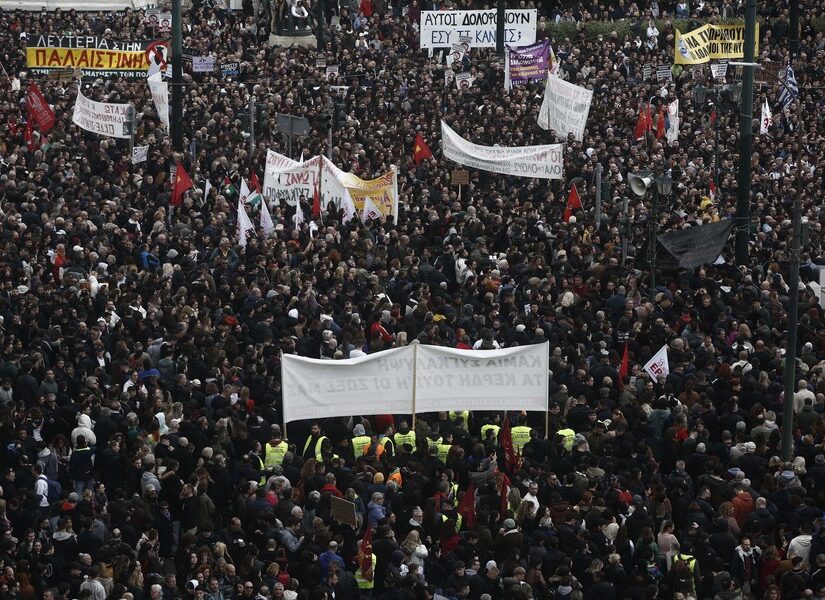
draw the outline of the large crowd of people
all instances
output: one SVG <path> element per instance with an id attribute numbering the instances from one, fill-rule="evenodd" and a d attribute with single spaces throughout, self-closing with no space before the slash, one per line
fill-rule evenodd
<path id="1" fill-rule="evenodd" d="M 752 157 L 738 155 L 738 107 L 696 103 L 695 85 L 715 85 L 708 68 L 672 68 L 673 82 L 656 82 L 655 65 L 672 63 L 675 19 L 741 18 L 744 2 L 651 0 L 568 3 L 519 2 L 540 12 L 537 39 L 550 39 L 561 77 L 595 91 L 583 142 L 537 127 L 542 84 L 503 89 L 504 65 L 493 49 L 473 49 L 460 66 L 475 77 L 469 91 L 445 84 L 444 63 L 419 47 L 417 15 L 442 3 L 316 0 L 306 4 L 325 64 L 339 67 L 330 81 L 314 47 L 268 45 L 274 19 L 250 6 L 237 13 L 199 2 L 184 11 L 184 53 L 239 64 L 237 75 L 185 72 L 184 149 L 177 153 L 159 119 L 144 79 L 83 79 L 84 94 L 96 101 L 135 103 L 138 119 L 135 144 L 150 146 L 147 162 L 132 164 L 127 141 L 93 135 L 71 123 L 78 84 L 26 73 L 26 42 L 36 34 L 85 34 L 124 40 L 155 39 L 139 10 L 105 14 L 60 11 L 0 13 L 0 156 L 0 600 L 244 599 L 435 600 L 819 600 L 825 598 L 825 318 L 815 286 L 801 290 L 791 463 L 780 459 L 792 203 L 801 196 L 807 235 L 801 258 L 804 282 L 817 281 L 823 254 L 824 50 L 821 5 L 803 2 L 799 54 L 793 61 L 800 94 L 784 111 L 777 106 L 778 85 L 757 81 L 755 108 L 767 98 L 775 114 L 767 134 L 755 135 Z M 412 343 L 487 349 L 550 342 L 550 415 L 455 412 L 416 416 L 378 415 L 290 423 L 284 433 L 279 361 L 284 353 L 338 361 Z M 274 235 L 258 230 L 239 246 L 235 210 L 240 179 L 262 178 L 266 150 L 289 151 L 275 123 L 278 112 L 308 117 L 314 130 L 292 142 L 292 158 L 327 153 L 327 139 L 317 120 L 333 96 L 347 115 L 334 131 L 331 158 L 339 167 L 368 179 L 398 166 L 399 220 L 344 221 L 340 208 L 325 205 L 314 236 L 310 197 L 296 209 L 271 203 Z M 734 267 L 731 242 L 714 265 L 657 272 L 655 289 L 640 249 L 653 218 L 664 232 L 734 216 L 739 165 L 746 159 L 753 167 L 748 266 Z M 473 169 L 459 192 L 439 148 L 441 119 L 473 143 L 508 146 L 566 142 L 564 181 L 506 177 Z M 789 16 L 785 1 L 761 4 L 758 62 L 783 67 L 789 60 Z M 634 136 L 640 103 L 681 101 L 678 141 Z M 57 125 L 46 134 L 27 134 L 25 91 L 34 80 L 56 113 Z M 628 174 L 645 169 L 672 175 L 675 190 L 656 204 L 629 191 Z M 195 182 L 180 206 L 170 208 L 170 167 L 179 160 Z M 670 374 L 654 382 L 641 368 L 662 345 L 668 345 Z M 599 163 L 611 192 L 596 223 L 594 171 Z M 577 181 L 583 205 L 567 222 L 562 218 L 570 182 Z M 420 132 L 435 156 L 415 165 L 412 142 Z M 334 497 L 354 504 L 355 520 L 333 513 Z M 255 138 L 249 141 L 249 95 L 257 96 Z M 617 22 L 598 35 L 584 25 L 596 20 Z M 629 374 L 619 377 L 624 348 L 628 348 Z M 482 1 L 458 0 L 456 8 L 481 8 Z M 516 456 L 501 448 L 511 438 Z"/>

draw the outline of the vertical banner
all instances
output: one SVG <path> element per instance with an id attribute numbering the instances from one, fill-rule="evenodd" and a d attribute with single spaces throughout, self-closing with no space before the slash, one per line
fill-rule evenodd
<path id="1" fill-rule="evenodd" d="M 542 129 L 555 131 L 563 138 L 572 133 L 577 141 L 582 141 L 588 115 L 592 100 L 593 91 L 567 82 L 555 76 L 547 78 L 544 97 L 537 119 L 538 124 Z"/>
<path id="2" fill-rule="evenodd" d="M 505 47 L 505 90 L 510 90 L 513 84 L 523 84 L 542 81 L 547 78 L 549 57 L 551 52 L 550 44 L 547 39 L 539 43 L 529 46 L 513 48 Z"/>
<path id="3" fill-rule="evenodd" d="M 148 78 L 148 83 L 155 107 L 161 122 L 167 132 L 171 131 L 170 127 L 169 110 L 169 97 L 168 84 L 162 80 L 162 74 L 158 73 Z"/>

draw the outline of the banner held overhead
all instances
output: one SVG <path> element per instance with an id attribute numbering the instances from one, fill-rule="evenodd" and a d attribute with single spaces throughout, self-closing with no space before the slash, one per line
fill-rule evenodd
<path id="1" fill-rule="evenodd" d="M 449 48 L 461 42 L 460 37 L 469 37 L 469 48 L 496 48 L 497 10 L 490 10 L 452 10 L 422 11 L 420 17 L 420 45 L 421 49 L 440 48 Z M 513 46 L 523 46 L 535 43 L 538 19 L 537 9 L 505 10 L 504 43 Z"/>
<path id="2" fill-rule="evenodd" d="M 582 141 L 592 99 L 593 91 L 567 82 L 555 76 L 550 76 L 546 80 L 544 99 L 537 118 L 537 122 L 540 127 L 546 130 L 552 129 L 561 137 L 566 138 L 568 134 L 572 133 L 577 141 Z"/>
<path id="3" fill-rule="evenodd" d="M 435 346 L 420 345 L 417 349 L 416 363 L 415 412 L 420 413 L 453 410 L 511 410 L 544 411 L 548 408 L 549 358 L 548 343 L 496 350 L 464 350 Z"/>
<path id="4" fill-rule="evenodd" d="M 465 166 L 501 174 L 544 179 L 563 179 L 563 144 L 516 147 L 483 146 L 466 141 L 442 120 L 441 124 L 443 153 L 445 157 Z"/>
<path id="5" fill-rule="evenodd" d="M 361 357 L 334 361 L 306 358 L 284 354 L 282 361 L 283 410 L 285 423 L 303 419 L 380 414 L 409 414 L 413 412 L 413 375 L 414 347 L 408 346 Z"/>

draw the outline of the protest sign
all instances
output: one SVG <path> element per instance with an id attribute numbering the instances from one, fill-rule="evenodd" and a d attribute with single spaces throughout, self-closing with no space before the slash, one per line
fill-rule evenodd
<path id="1" fill-rule="evenodd" d="M 462 72 L 464 73 L 459 73 L 455 76 L 455 80 L 457 89 L 462 90 L 468 90 L 472 85 L 474 79 L 471 73 L 467 72 Z"/>
<path id="2" fill-rule="evenodd" d="M 79 87 L 74 108 L 72 122 L 87 131 L 105 136 L 125 139 L 130 137 L 125 126 L 128 121 L 128 114 L 129 104 L 117 104 L 92 101 L 84 96 Z"/>
<path id="3" fill-rule="evenodd" d="M 416 355 L 415 410 L 420 413 L 455 410 L 487 411 L 511 410 L 546 411 L 548 397 L 549 363 L 548 343 L 496 350 L 476 350 L 472 351 L 424 345 L 418 346 Z"/>
<path id="4" fill-rule="evenodd" d="M 80 68 L 84 76 L 101 77 L 112 75 L 129 78 L 142 78 L 147 76 L 151 48 L 164 42 L 142 41 L 114 41 L 103 37 L 87 36 L 37 35 L 30 35 L 28 39 L 26 51 L 27 65 L 30 73 L 46 74 L 53 69 Z"/>
<path id="5" fill-rule="evenodd" d="M 412 383 L 414 352 L 413 347 L 407 346 L 356 358 L 327 361 L 284 354 L 282 361 L 282 375 L 283 409 L 285 422 L 304 419 L 380 414 L 409 414 L 413 412 L 413 388 Z"/>
<path id="6" fill-rule="evenodd" d="M 358 525 L 357 521 L 355 504 L 348 500 L 331 495 L 330 498 L 332 519 L 340 523 L 351 525 L 354 529 Z"/>
<path id="7" fill-rule="evenodd" d="M 161 12 L 158 16 L 158 26 L 160 30 L 167 31 L 171 30 L 172 16 L 171 12 Z"/>
<path id="8" fill-rule="evenodd" d="M 723 79 L 726 77 L 728 66 L 728 60 L 724 60 L 717 63 L 710 65 L 711 74 L 714 79 Z"/>
<path id="9" fill-rule="evenodd" d="M 168 133 L 170 131 L 169 110 L 169 95 L 168 84 L 162 80 L 162 75 L 159 73 L 148 79 L 150 90 L 157 113 L 160 120 Z"/>
<path id="10" fill-rule="evenodd" d="M 326 58 L 323 56 L 317 56 L 315 62 L 316 68 L 326 68 Z"/>
<path id="11" fill-rule="evenodd" d="M 193 56 L 192 61 L 193 73 L 199 73 L 210 72 L 214 71 L 215 65 L 215 56 Z"/>
<path id="12" fill-rule="evenodd" d="M 449 68 L 445 70 L 445 87 L 449 87 L 455 79 L 455 72 L 451 69 Z"/>
<path id="13" fill-rule="evenodd" d="M 441 124 L 443 153 L 445 157 L 458 163 L 470 167 L 491 172 L 509 175 L 547 179 L 563 179 L 563 144 L 516 147 L 483 146 L 469 142 L 461 137 L 442 120 Z"/>
<path id="14" fill-rule="evenodd" d="M 318 184 L 319 168 L 319 157 L 315 157 L 303 162 L 296 161 L 268 149 L 264 174 L 263 189 L 263 195 L 268 199 L 285 202 L 289 206 L 296 206 L 301 196 L 306 200 L 311 199 Z"/>
<path id="15" fill-rule="evenodd" d="M 324 205 L 332 202 L 339 208 L 353 205 L 357 215 L 365 215 L 364 206 L 367 199 L 371 204 L 370 208 L 376 209 L 385 217 L 391 217 L 397 223 L 398 213 L 398 195 L 397 172 L 395 168 L 375 179 L 369 180 L 362 180 L 354 174 L 345 172 L 339 169 L 325 157 L 320 157 L 323 162 L 321 180 L 321 193 Z"/>
<path id="16" fill-rule="evenodd" d="M 552 129 L 561 137 L 566 138 L 568 134 L 572 133 L 577 141 L 582 141 L 590 106 L 592 101 L 593 91 L 567 82 L 555 76 L 550 76 L 546 80 L 544 99 L 537 117 L 537 123 L 543 129 L 548 130 Z"/>
<path id="17" fill-rule="evenodd" d="M 496 44 L 497 10 L 454 10 L 422 11 L 420 17 L 420 45 L 421 49 L 442 48 L 451 48 L 453 44 L 460 43 L 459 37 L 469 37 L 469 48 L 494 48 Z M 537 9 L 517 9 L 505 11 L 505 21 L 504 44 L 521 46 L 535 43 L 537 26 Z"/>
<path id="18" fill-rule="evenodd" d="M 742 59 L 744 55 L 744 25 L 740 24 L 722 25 L 715 25 L 708 24 L 683 34 L 676 28 L 675 33 L 675 44 L 674 59 L 676 64 L 696 64 L 705 63 L 715 59 Z M 755 56 L 758 56 L 759 25 L 757 22 L 754 42 Z"/>
<path id="19" fill-rule="evenodd" d="M 148 157 L 149 145 L 143 146 L 134 146 L 132 153 L 132 163 L 136 164 L 147 161 Z"/>
<path id="20" fill-rule="evenodd" d="M 669 65 L 657 65 L 656 70 L 656 75 L 657 81 L 673 81 L 673 76 L 671 68 Z"/>
<path id="21" fill-rule="evenodd" d="M 160 9 L 158 8 L 149 8 L 145 10 L 144 15 L 143 21 L 144 25 L 151 27 L 157 27 L 159 23 Z"/>
<path id="22" fill-rule="evenodd" d="M 402 347 L 356 358 L 331 361 L 284 354 L 282 362 L 284 421 L 344 416 L 422 413 L 449 410 L 517 410 L 546 411 L 548 396 L 549 360 L 548 343 L 496 350 L 461 350 L 443 347 L 419 345 Z"/>
<path id="23" fill-rule="evenodd" d="M 650 376 L 654 382 L 658 382 L 658 378 L 661 376 L 666 378 L 669 373 L 669 362 L 668 360 L 667 345 L 661 347 L 659 351 L 644 365 L 644 369 Z"/>
<path id="24" fill-rule="evenodd" d="M 239 74 L 239 62 L 227 62 L 225 63 L 221 63 L 221 71 L 224 77 L 233 77 Z"/>
<path id="25" fill-rule="evenodd" d="M 339 65 L 331 65 L 326 67 L 326 78 L 329 80 L 333 80 L 338 77 L 339 71 Z"/>
<path id="26" fill-rule="evenodd" d="M 643 80 L 647 80 L 651 77 L 652 73 L 652 64 L 650 63 L 645 63 L 643 66 Z"/>
<path id="27" fill-rule="evenodd" d="M 528 46 L 515 48 L 505 47 L 505 90 L 511 89 L 513 84 L 523 84 L 541 81 L 547 79 L 549 57 L 551 52 L 549 41 L 545 40 L 539 43 Z"/>

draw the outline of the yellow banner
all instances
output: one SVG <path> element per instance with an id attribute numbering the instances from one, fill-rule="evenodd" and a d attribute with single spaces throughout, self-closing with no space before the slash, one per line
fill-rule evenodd
<path id="1" fill-rule="evenodd" d="M 675 37 L 675 64 L 690 65 L 707 63 L 711 60 L 724 59 L 742 59 L 744 55 L 744 25 L 737 24 L 729 25 L 712 25 L 708 24 L 684 34 L 677 29 Z M 757 22 L 755 34 L 755 55 L 758 55 L 759 26 Z"/>
<path id="2" fill-rule="evenodd" d="M 128 71 L 147 71 L 149 67 L 146 51 L 128 51 L 86 48 L 61 48 L 27 47 L 27 64 L 29 68 L 63 68 L 68 67 L 92 70 L 113 71 L 123 70 Z"/>
<path id="3" fill-rule="evenodd" d="M 333 202 L 339 207 L 346 206 L 347 202 L 351 202 L 354 209 L 359 218 L 376 218 L 380 216 L 391 218 L 397 223 L 399 197 L 398 193 L 397 172 L 395 168 L 375 179 L 369 180 L 364 180 L 351 173 L 345 172 L 339 169 L 330 161 L 326 157 L 322 157 L 323 161 L 321 191 L 324 198 L 324 203 Z"/>

